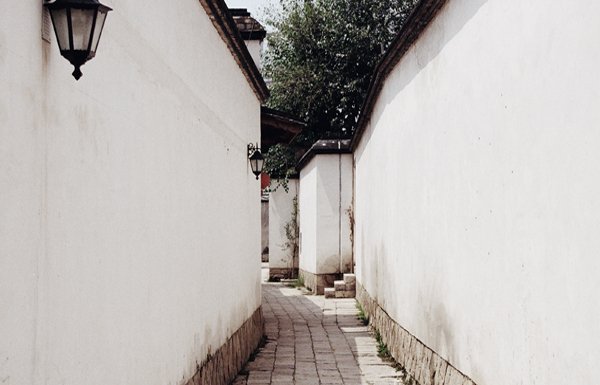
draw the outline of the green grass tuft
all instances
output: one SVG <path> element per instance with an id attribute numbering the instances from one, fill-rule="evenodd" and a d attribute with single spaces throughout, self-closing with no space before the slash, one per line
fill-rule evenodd
<path id="1" fill-rule="evenodd" d="M 303 287 L 305 286 L 304 277 L 305 276 L 299 275 L 294 286 L 294 287 L 298 288 Z"/>
<path id="2" fill-rule="evenodd" d="M 392 357 L 388 347 L 384 342 L 382 336 L 378 330 L 374 329 L 374 334 L 377 344 L 378 356 L 384 360 L 391 362 L 396 371 L 400 372 L 402 380 L 405 385 L 419 385 L 417 381 L 409 374 L 404 366 L 399 363 Z"/>
<path id="3" fill-rule="evenodd" d="M 377 344 L 377 346 L 378 356 L 385 360 L 391 360 L 391 355 L 387 346 L 383 341 L 383 339 L 379 331 L 375 330 L 375 337 Z"/>
<path id="4" fill-rule="evenodd" d="M 363 325 L 367 326 L 369 323 L 369 318 L 367 314 L 365 312 L 362 306 L 357 301 L 356 306 L 356 307 L 358 310 L 357 318 L 361 321 Z"/>

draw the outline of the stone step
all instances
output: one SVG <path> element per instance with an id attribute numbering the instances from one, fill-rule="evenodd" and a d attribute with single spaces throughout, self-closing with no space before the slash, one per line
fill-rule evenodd
<path id="1" fill-rule="evenodd" d="M 356 282 L 356 278 L 355 274 L 349 274 L 347 273 L 343 275 L 343 279 L 346 285 L 349 286 L 355 286 Z"/>
<path id="2" fill-rule="evenodd" d="M 356 294 L 356 290 L 335 290 L 335 288 L 325 288 L 324 291 L 325 298 L 355 298 Z"/>
<path id="3" fill-rule="evenodd" d="M 335 298 L 335 294 L 336 294 L 335 288 L 324 288 L 324 294 L 325 298 Z"/>
<path id="4" fill-rule="evenodd" d="M 344 290 L 342 291 L 335 291 L 335 298 L 355 298 L 356 292 L 354 291 L 348 290 Z"/>
<path id="5" fill-rule="evenodd" d="M 334 282 L 334 288 L 336 292 L 339 291 L 345 291 L 346 289 L 346 284 L 344 280 L 337 280 L 335 281 Z"/>

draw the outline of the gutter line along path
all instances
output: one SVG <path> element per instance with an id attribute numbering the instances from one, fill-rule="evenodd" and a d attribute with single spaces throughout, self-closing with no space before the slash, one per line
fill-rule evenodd
<path id="1" fill-rule="evenodd" d="M 265 283 L 262 287 L 263 291 L 263 309 L 267 340 L 265 346 L 259 350 L 254 360 L 249 362 L 234 381 L 234 385 L 256 385 L 260 384 L 283 385 L 311 385 L 330 384 L 363 385 L 403 384 L 400 374 L 388 363 L 377 356 L 377 343 L 366 327 L 357 318 L 356 300 L 352 299 L 326 299 L 322 296 L 307 295 L 298 289 L 286 287 L 280 284 Z"/>

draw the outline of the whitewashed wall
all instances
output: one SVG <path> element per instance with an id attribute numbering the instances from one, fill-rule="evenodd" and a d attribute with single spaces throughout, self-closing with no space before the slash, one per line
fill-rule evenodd
<path id="1" fill-rule="evenodd" d="M 156 385 L 177 384 L 190 377 L 209 352 L 214 352 L 260 306 L 260 214 L 259 185 L 247 166 L 246 143 L 260 141 L 260 103 L 198 1 L 152 3 L 139 0 L 113 2 L 96 58 L 81 68 L 84 75 L 78 83 L 71 77 L 72 67 L 59 54 L 55 39 L 49 44 L 41 41 L 41 0 L 0 3 L 0 229 L 0 381 L 11 385 L 138 384 Z"/>
<path id="2" fill-rule="evenodd" d="M 395 320 L 477 382 L 486 385 L 520 384 L 537 385 L 593 384 L 600 378 L 600 305 L 600 236 L 600 49 L 600 2 L 590 1 L 451 0 L 390 75 L 382 91 L 367 130 L 356 152 L 356 251 L 358 280 Z"/>
<path id="3" fill-rule="evenodd" d="M 262 68 L 262 41 L 260 40 L 245 40 L 246 47 L 247 47 L 249 52 L 257 67 L 260 69 Z"/>
<path id="4" fill-rule="evenodd" d="M 261 259 L 268 258 L 269 234 L 269 203 L 267 199 L 263 200 L 261 197 Z"/>
<path id="5" fill-rule="evenodd" d="M 308 164 L 304 166 L 300 172 L 298 205 L 299 211 L 300 244 L 299 251 L 299 268 L 316 274 L 317 268 L 317 200 L 317 181 L 318 177 L 316 164 L 316 160 L 314 157 Z"/>
<path id="6" fill-rule="evenodd" d="M 285 227 L 291 220 L 294 203 L 294 199 L 298 197 L 298 191 L 299 179 L 290 179 L 288 182 L 288 193 L 281 186 L 269 194 L 269 268 L 278 270 L 281 269 L 287 269 L 298 268 L 298 258 L 292 262 L 292 255 L 290 250 L 284 246 L 288 241 L 286 234 Z M 271 181 L 272 186 L 277 183 L 275 179 Z"/>
<path id="7" fill-rule="evenodd" d="M 350 239 L 350 228 L 348 212 L 352 204 L 352 156 L 348 154 L 317 154 L 308 162 L 300 172 L 299 212 L 301 237 L 300 258 L 300 269 L 315 274 L 331 274 L 351 271 L 352 259 L 352 247 Z"/>

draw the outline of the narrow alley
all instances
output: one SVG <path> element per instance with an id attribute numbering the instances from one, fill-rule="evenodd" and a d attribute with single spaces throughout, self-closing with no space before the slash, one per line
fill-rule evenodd
<path id="1" fill-rule="evenodd" d="M 306 295 L 300 290 L 275 283 L 264 283 L 263 288 L 263 308 L 267 340 L 265 345 L 240 373 L 233 384 L 237 385 L 270 384 L 276 385 L 356 384 L 403 384 L 400 373 L 377 355 L 377 344 L 373 336 L 357 317 L 356 301 L 352 299 L 326 299 L 322 296 Z"/>

